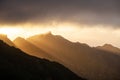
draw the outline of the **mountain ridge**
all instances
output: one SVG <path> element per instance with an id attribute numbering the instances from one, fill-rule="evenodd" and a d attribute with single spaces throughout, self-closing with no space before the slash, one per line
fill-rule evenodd
<path id="1" fill-rule="evenodd" d="M 42 58 L 46 58 L 50 60 L 54 60 L 55 59 L 46 52 L 37 47 L 33 44 L 29 42 L 23 38 L 19 37 L 17 37 L 13 42 L 16 46 L 16 47 L 29 54 L 30 55 Z M 32 54 L 31 55 L 31 53 L 32 53 Z"/>
<path id="2" fill-rule="evenodd" d="M 119 69 L 120 65 L 120 64 L 117 63 L 120 61 L 120 57 L 118 55 L 114 54 L 111 52 L 105 52 L 107 51 L 97 49 L 93 47 L 91 47 L 85 44 L 79 43 L 70 42 L 70 41 L 60 36 L 51 34 L 52 33 L 48 33 L 48 34 L 37 35 L 27 38 L 26 40 L 32 43 L 38 47 L 49 53 L 50 53 L 54 56 L 62 60 L 64 63 L 60 62 L 62 61 L 56 61 L 58 62 L 65 65 L 67 67 L 79 75 L 81 75 L 85 77 L 90 80 L 113 80 L 120 79 L 120 77 L 117 75 L 120 75 Z M 64 64 L 65 63 L 67 64 Z"/>
<path id="3" fill-rule="evenodd" d="M 6 43 L 11 46 L 15 46 L 13 42 L 9 39 L 8 39 L 7 35 L 3 34 L 0 34 L 0 40 L 2 40 Z"/>
<path id="4" fill-rule="evenodd" d="M 110 44 L 105 44 L 102 46 L 98 46 L 95 48 L 102 50 L 111 52 L 116 53 L 118 53 L 120 56 L 120 48 L 114 46 Z"/>
<path id="5" fill-rule="evenodd" d="M 0 39 L 0 79 L 6 79 L 10 78 L 8 79 L 24 80 L 84 80 L 84 79 L 79 77 L 68 69 L 63 66 L 60 64 L 56 62 L 52 62 L 45 59 L 42 59 L 35 57 L 29 55 L 14 47 L 12 47 L 8 45 L 2 41 Z"/>
<path id="6" fill-rule="evenodd" d="M 120 56 L 117 56 L 119 55 L 112 53 L 114 52 L 110 52 L 103 50 L 98 49 L 95 47 L 91 47 L 86 44 L 78 42 L 72 42 L 68 40 L 63 37 L 58 35 L 54 35 L 51 33 L 46 33 L 48 34 L 37 35 L 30 37 L 26 39 L 25 40 L 30 43 L 34 45 L 40 49 L 46 52 L 55 58 L 58 58 L 53 60 L 54 61 L 58 62 L 62 64 L 71 70 L 78 75 L 86 78 L 90 80 L 118 80 L 120 79 L 119 74 L 120 76 L 120 71 L 119 66 L 120 68 L 119 60 L 120 62 Z M 24 43 L 20 43 L 25 47 L 25 46 L 27 47 Z M 33 55 L 39 57 L 41 56 Z"/>

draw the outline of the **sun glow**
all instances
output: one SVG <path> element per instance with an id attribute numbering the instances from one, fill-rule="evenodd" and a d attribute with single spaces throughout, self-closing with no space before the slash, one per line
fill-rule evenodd
<path id="1" fill-rule="evenodd" d="M 19 29 L 13 28 L 1 28 L 0 31 L 0 33 L 5 34 L 9 34 L 7 35 L 11 34 L 15 34 L 19 32 Z"/>
<path id="2" fill-rule="evenodd" d="M 5 34 L 9 37 L 14 39 L 19 33 L 20 35 L 20 33 L 22 30 L 22 28 L 18 28 L 10 27 L 3 27 L 1 28 L 0 29 L 0 34 Z"/>
<path id="3" fill-rule="evenodd" d="M 28 24 L 28 25 L 10 26 L 0 26 L 0 34 L 5 34 L 7 35 L 9 39 L 13 41 L 15 38 L 20 37 L 27 38 L 31 36 L 33 36 L 37 34 L 42 34 L 46 33 L 50 31 L 55 35 L 60 35 L 71 41 L 75 42 L 78 41 L 80 42 L 89 44 L 91 46 L 95 46 L 102 45 L 106 43 L 110 43 L 115 45 L 116 46 L 120 47 L 119 44 L 120 44 L 119 39 L 120 41 L 120 28 L 119 30 L 117 29 L 118 30 L 108 28 L 100 27 L 87 26 L 79 25 L 79 27 L 76 25 L 67 24 L 63 24 L 47 25 L 48 26 L 40 25 L 32 25 Z"/>
<path id="4" fill-rule="evenodd" d="M 11 26 L 3 25 L 5 26 L 0 26 L 0 34 L 6 34 L 7 35 L 9 39 L 13 40 L 18 37 L 28 38 L 29 37 L 37 34 L 41 34 L 46 33 L 50 31 L 54 34 L 63 35 L 61 36 L 69 34 L 70 32 L 74 31 L 75 28 L 71 27 L 74 25 L 71 25 L 67 23 L 68 24 L 63 24 L 49 25 L 45 26 L 47 25 L 37 25 L 29 24 L 21 25 Z"/>

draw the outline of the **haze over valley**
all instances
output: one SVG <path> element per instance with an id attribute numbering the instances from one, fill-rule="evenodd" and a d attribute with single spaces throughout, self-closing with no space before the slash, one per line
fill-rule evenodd
<path id="1" fill-rule="evenodd" d="M 10 41 L 7 37 L 6 35 L 1 35 L 0 39 L 2 40 L 11 46 L 13 46 L 20 49 L 24 52 L 28 54 L 29 55 L 36 56 L 34 57 L 49 59 L 47 60 L 59 62 L 61 64 L 62 64 L 78 75 L 83 77 L 89 80 L 104 80 L 108 79 L 111 80 L 116 79 L 120 79 L 119 75 L 120 68 L 119 70 L 120 64 L 118 64 L 120 60 L 120 49 L 109 44 L 106 44 L 102 46 L 95 47 L 91 47 L 85 43 L 75 42 L 74 43 L 66 39 L 59 35 L 54 35 L 50 32 L 48 32 L 48 33 L 36 35 L 30 37 L 25 39 L 20 37 L 16 38 L 14 41 Z"/>
<path id="2" fill-rule="evenodd" d="M 18 80 L 120 80 L 120 0 L 0 0 L 0 78 L 6 78 Z"/>

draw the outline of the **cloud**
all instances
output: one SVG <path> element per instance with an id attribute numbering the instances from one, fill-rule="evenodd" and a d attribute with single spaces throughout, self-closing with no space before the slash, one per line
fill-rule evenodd
<path id="1" fill-rule="evenodd" d="M 113 25 L 118 27 L 120 24 L 120 0 L 0 0 L 0 24 L 19 24 L 28 22 L 35 23 L 43 23 L 55 21 L 62 22 L 72 22 L 80 24 L 98 24 Z"/>

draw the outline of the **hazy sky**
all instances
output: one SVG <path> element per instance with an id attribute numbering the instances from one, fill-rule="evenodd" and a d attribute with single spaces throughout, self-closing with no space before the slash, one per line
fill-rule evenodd
<path id="1" fill-rule="evenodd" d="M 45 31 L 51 30 L 53 33 L 62 35 L 63 36 L 73 41 L 78 41 L 87 43 L 91 45 L 98 45 L 102 44 L 107 43 L 107 42 L 120 47 L 120 0 L 0 0 L 0 32 L 6 33 L 10 35 L 8 32 L 8 31 L 15 31 L 15 32 L 12 33 L 12 35 L 16 33 L 19 32 L 19 34 L 24 35 L 30 35 L 44 32 Z M 22 30 L 24 27 L 24 31 L 23 29 L 22 32 L 20 32 L 22 27 Z M 16 28 L 17 28 L 18 31 L 16 32 Z M 7 30 L 4 29 L 8 28 L 7 29 Z M 19 28 L 20 28 L 19 31 L 18 28 Z M 24 34 L 20 34 L 22 33 L 24 33 Z M 28 31 L 29 33 L 26 32 Z"/>

